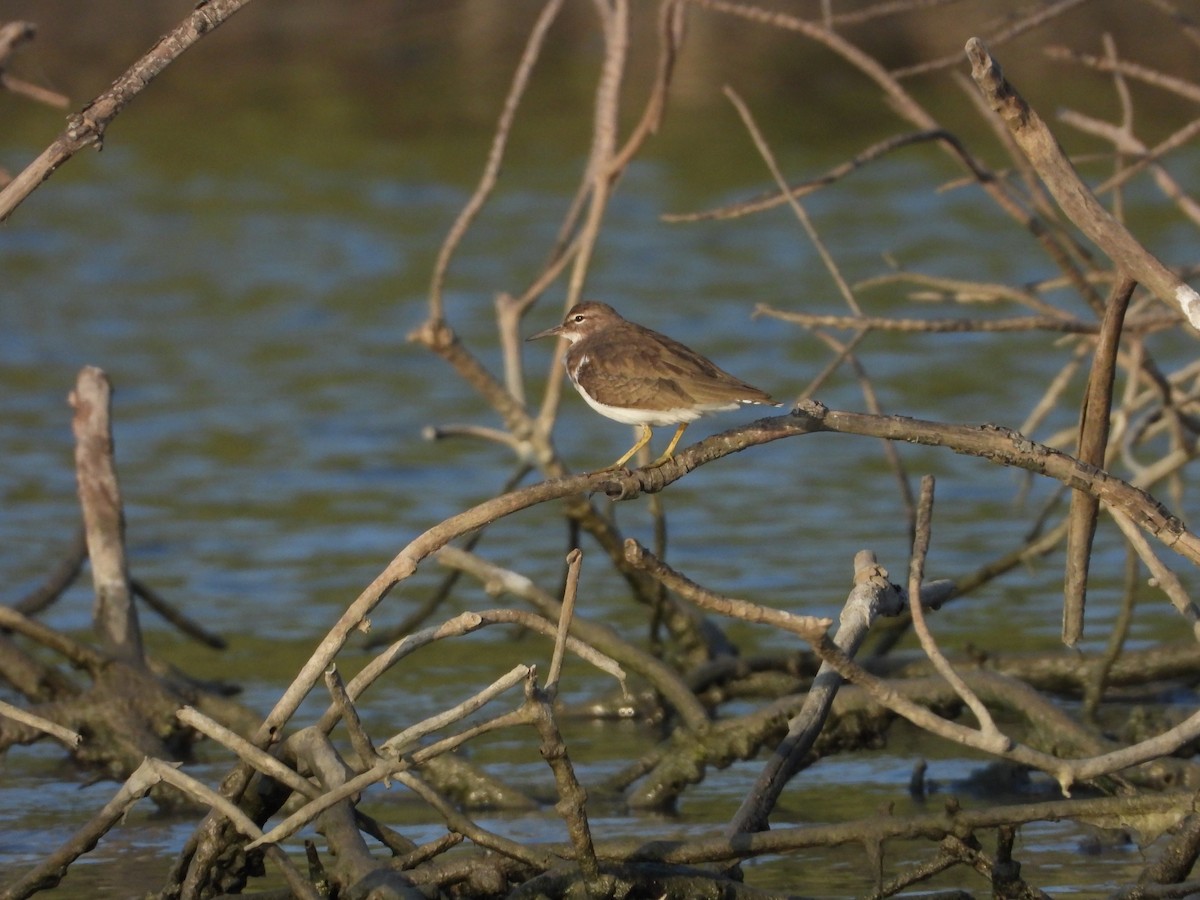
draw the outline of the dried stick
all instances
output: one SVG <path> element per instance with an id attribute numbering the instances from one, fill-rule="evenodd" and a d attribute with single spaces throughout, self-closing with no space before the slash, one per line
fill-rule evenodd
<path id="1" fill-rule="evenodd" d="M 816 402 L 806 402 L 791 415 L 765 419 L 709 438 L 680 452 L 674 460 L 653 469 L 641 469 L 625 475 L 604 472 L 572 476 L 537 484 L 487 501 L 434 526 L 408 544 L 346 610 L 282 696 L 255 736 L 255 743 L 265 743 L 282 727 L 350 636 L 393 587 L 413 574 L 422 560 L 454 538 L 497 519 L 545 501 L 603 490 L 621 498 L 661 489 L 699 465 L 756 444 L 817 431 L 840 431 L 946 447 L 1007 465 L 1018 466 L 1097 493 L 1110 506 L 1127 512 L 1139 526 L 1194 562 L 1200 563 L 1200 541 L 1150 496 L 1111 475 L 1085 467 L 1064 453 L 1034 442 L 1010 430 L 991 426 L 980 428 L 925 422 L 920 420 L 831 411 Z M 799 632 L 814 634 L 819 620 L 810 620 Z M 229 787 L 236 787 L 248 773 L 241 772 Z"/>
<path id="2" fill-rule="evenodd" d="M 605 54 L 597 86 L 593 126 L 593 136 L 586 175 L 589 202 L 584 220 L 576 237 L 564 306 L 566 310 L 579 302 L 603 219 L 611 195 L 613 168 L 616 151 L 620 90 L 628 49 L 628 0 L 614 0 L 610 10 L 605 0 L 596 0 L 595 4 L 600 14 L 605 45 Z M 536 419 L 541 433 L 548 433 L 562 396 L 563 380 L 560 376 L 547 379 L 544 396 Z M 560 340 L 551 361 L 551 371 L 557 373 L 566 344 Z"/>
<path id="3" fill-rule="evenodd" d="M 477 612 L 468 611 L 438 626 L 426 629 L 404 638 L 387 648 L 359 672 L 346 687 L 346 694 L 352 700 L 357 699 L 371 684 L 402 659 L 417 649 L 435 641 L 471 633 L 483 627 L 500 624 L 516 624 L 533 632 L 551 637 L 556 636 L 557 630 L 553 623 L 541 617 L 519 610 L 496 609 Z M 582 659 L 624 684 L 625 675 L 619 664 L 599 650 L 569 635 L 564 646 Z M 319 720 L 318 727 L 327 734 L 340 719 L 341 709 L 334 703 Z"/>
<path id="4" fill-rule="evenodd" d="M 82 508 L 95 593 L 93 625 L 107 651 L 117 658 L 138 667 L 145 665 L 136 608 L 133 603 L 124 548 L 124 515 L 114 459 L 111 425 L 111 387 L 103 370 L 88 366 L 81 370 L 68 400 L 75 412 L 72 422 L 76 443 L 75 457 L 79 496 Z"/>
<path id="5" fill-rule="evenodd" d="M 533 25 L 512 80 L 494 135 L 485 166 L 475 190 L 457 217 L 441 246 L 435 264 L 429 292 L 429 320 L 440 323 L 444 318 L 443 290 L 451 258 L 466 232 L 490 196 L 497 182 L 515 116 L 528 84 L 531 73 L 541 53 L 546 34 L 563 6 L 563 0 L 548 0 Z"/>
<path id="6" fill-rule="evenodd" d="M 980 40 L 972 38 L 966 43 L 966 53 L 972 64 L 972 76 L 992 108 L 1007 125 L 1012 135 L 1068 218 L 1110 257 L 1119 268 L 1171 306 L 1177 306 L 1194 326 L 1200 327 L 1200 296 L 1143 247 L 1097 200 L 1081 179 L 1041 118 L 1018 94 Z"/>
<path id="7" fill-rule="evenodd" d="M 800 202 L 794 193 L 790 191 L 772 151 L 758 127 L 747 105 L 731 87 L 726 86 L 723 91 L 735 108 L 781 193 L 785 198 L 817 252 L 847 305 L 855 315 L 863 315 L 853 293 Z"/>
<path id="8" fill-rule="evenodd" d="M 186 18 L 120 76 L 109 89 L 84 106 L 82 111 L 69 117 L 67 127 L 51 145 L 0 191 L 0 221 L 6 220 L 17 206 L 25 199 L 59 167 L 84 147 L 102 145 L 107 127 L 116 116 L 170 64 L 205 35 L 209 34 L 251 0 L 207 0 L 196 5 Z"/>
<path id="9" fill-rule="evenodd" d="M 870 436 L 945 448 L 1003 465 L 1021 468 L 1061 481 L 1071 487 L 1095 493 L 1105 504 L 1126 512 L 1145 531 L 1200 566 L 1200 539 L 1148 493 L 1102 470 L 1086 466 L 1066 453 L 1032 440 L 1017 432 L 997 425 L 973 426 L 938 423 L 912 418 L 830 410 L 817 401 L 803 401 L 787 416 L 765 418 L 741 427 L 717 434 L 685 449 L 673 460 L 649 470 L 640 469 L 625 475 L 610 476 L 610 482 L 602 488 L 616 499 L 628 499 L 640 493 L 660 490 L 703 463 L 752 446 L 800 434 L 825 431 Z"/>
<path id="10" fill-rule="evenodd" d="M 52 736 L 73 751 L 79 748 L 83 741 L 82 735 L 59 724 L 0 700 L 0 716 L 4 716 Z"/>
<path id="11" fill-rule="evenodd" d="M 243 833 L 252 838 L 262 833 L 241 810 L 196 780 L 181 772 L 173 765 L 157 759 L 146 759 L 126 780 L 116 795 L 60 848 L 17 882 L 6 887 L 0 894 L 0 900 L 16 900 L 30 896 L 37 891 L 56 886 L 65 874 L 70 864 L 94 847 L 109 830 L 125 817 L 131 807 L 160 783 L 167 783 L 202 803 L 218 808 Z M 305 900 L 318 900 L 318 895 L 309 882 L 301 875 L 278 847 L 270 847 L 266 853 L 279 867 L 294 895 Z"/>
<path id="12" fill-rule="evenodd" d="M 1176 204 L 1177 208 L 1195 224 L 1200 224 L 1200 205 L 1163 166 L 1155 162 L 1167 153 L 1177 148 L 1200 132 L 1200 119 L 1196 119 L 1153 148 L 1147 148 L 1128 128 L 1115 126 L 1072 110 L 1062 110 L 1057 114 L 1060 121 L 1083 132 L 1110 141 L 1119 153 L 1135 157 L 1132 163 L 1095 188 L 1095 194 L 1101 195 L 1129 181 L 1139 171 L 1148 167 L 1155 183 L 1161 193 Z"/>
<path id="13" fill-rule="evenodd" d="M 368 649 L 391 643 L 419 627 L 421 623 L 428 619 L 449 595 L 457 581 L 459 573 L 452 570 L 446 577 L 442 579 L 435 589 L 396 625 L 390 628 L 374 630 L 363 645 Z M 533 467 L 527 464 L 522 464 L 507 477 L 498 493 L 504 494 L 510 492 L 531 472 Z M 484 537 L 487 529 L 481 528 L 468 535 L 462 543 L 462 549 L 472 551 Z"/>
<path id="14" fill-rule="evenodd" d="M 539 753 L 552 769 L 559 800 L 555 808 L 565 822 L 578 865 L 589 897 L 609 896 L 612 891 L 604 890 L 586 811 L 587 793 L 579 783 L 553 712 L 552 694 L 539 689 L 534 678 L 530 677 L 526 683 L 526 703 L 531 709 L 531 719 L 540 736 Z"/>
<path id="15" fill-rule="evenodd" d="M 1182 723 L 1147 740 L 1106 753 L 1075 759 L 1065 759 L 1010 740 L 1002 735 L 995 737 L 945 719 L 894 691 L 885 681 L 867 672 L 846 656 L 826 637 L 813 647 L 823 660 L 828 660 L 842 676 L 868 693 L 874 700 L 917 726 L 939 737 L 1044 771 L 1057 781 L 1065 797 L 1069 796 L 1072 785 L 1148 762 L 1173 753 L 1184 743 L 1200 735 L 1200 712 L 1194 713 Z"/>
<path id="16" fill-rule="evenodd" d="M 730 836 L 760 831 L 768 826 L 768 819 L 787 781 L 797 773 L 824 725 L 837 693 L 843 682 L 841 676 L 824 662 L 813 680 L 800 712 L 790 720 L 788 733 L 772 754 L 731 821 L 726 833 Z M 842 609 L 834 642 L 849 658 L 854 656 L 877 616 L 894 614 L 904 607 L 895 586 L 889 582 L 887 571 L 877 564 L 874 555 L 861 550 L 854 559 L 854 585 Z"/>
<path id="17" fill-rule="evenodd" d="M 1056 0 L 1058 1 L 1037 8 L 1035 12 L 998 31 L 989 38 L 989 42 L 998 45 L 1013 39 L 1021 34 L 1038 27 L 1072 9 L 1090 1 L 1088 0 Z M 892 75 L 897 78 L 903 78 L 951 67 L 958 64 L 960 57 L 956 54 L 950 54 L 938 59 L 930 60 L 914 65 L 893 70 Z"/>
<path id="18" fill-rule="evenodd" d="M 1081 718 L 1093 725 L 1097 725 L 1097 714 L 1109 682 L 1110 673 L 1122 654 L 1132 626 L 1138 579 L 1140 572 L 1137 555 L 1132 548 L 1126 548 L 1125 559 L 1125 574 L 1121 602 L 1102 654 L 1095 661 L 1084 685 L 1081 706 Z"/>
<path id="19" fill-rule="evenodd" d="M 575 547 L 566 557 L 567 574 L 554 648 L 549 671 L 546 678 L 544 690 L 551 698 L 556 694 L 564 660 L 568 634 L 571 627 L 580 574 L 582 551 Z"/>
<path id="20" fill-rule="evenodd" d="M 224 747 L 258 771 L 303 796 L 314 798 L 321 794 L 319 787 L 279 760 L 276 756 L 257 747 L 233 731 L 191 706 L 183 706 L 176 713 L 177 719 Z"/>
<path id="21" fill-rule="evenodd" d="M 895 77 L 876 59 L 835 32 L 815 22 L 777 11 L 728 0 L 688 0 L 691 4 L 773 27 L 792 31 L 823 45 L 877 84 L 894 110 L 920 131 L 939 131 L 940 127 L 936 120 L 909 94 Z M 1012 196 L 1008 188 L 986 166 L 966 152 L 964 147 L 956 141 L 941 141 L 942 146 L 970 172 L 981 189 L 986 192 L 1001 209 L 1024 228 L 1073 281 L 1079 280 L 1068 254 L 1053 231 Z"/>
<path id="22" fill-rule="evenodd" d="M 823 174 L 792 185 L 787 185 L 782 193 L 778 191 L 762 194 L 751 200 L 699 212 L 685 213 L 666 213 L 659 216 L 663 222 L 679 223 L 738 218 L 771 209 L 788 202 L 789 197 L 800 198 L 816 192 L 833 184 L 872 162 L 896 150 L 932 141 L 945 141 L 961 146 L 956 136 L 942 128 L 895 135 L 878 142 L 845 161 L 833 167 Z"/>
<path id="23" fill-rule="evenodd" d="M 757 304 L 755 313 L 813 328 L 821 327 L 842 330 L 868 329 L 877 331 L 938 334 L 945 333 L 1004 333 L 1038 331 L 1048 331 L 1069 334 L 1098 334 L 1101 324 L 1078 319 L 1047 316 L 1028 316 L 993 319 L 948 318 L 942 319 L 910 319 L 866 316 L 862 317 L 804 313 L 778 309 L 764 304 Z M 1177 327 L 1183 319 L 1172 312 L 1152 315 L 1140 316 L 1125 323 L 1124 333 L 1146 333 Z"/>
<path id="24" fill-rule="evenodd" d="M 937 646 L 936 642 L 925 620 L 920 597 L 921 586 L 924 579 L 924 564 L 928 551 L 931 534 L 931 519 L 934 491 L 934 477 L 925 474 L 922 479 L 917 509 L 912 554 L 908 579 L 909 608 L 914 630 L 927 657 L 936 669 L 971 710 L 979 724 L 981 733 L 990 740 L 1006 740 L 995 724 L 986 707 L 953 668 Z"/>
<path id="25" fill-rule="evenodd" d="M 1193 82 L 1152 69 L 1138 63 L 1106 56 L 1100 57 L 1081 53 L 1063 46 L 1047 46 L 1042 51 L 1050 60 L 1074 62 L 1100 72 L 1113 72 L 1158 88 L 1172 92 L 1193 103 L 1200 103 L 1200 85 Z"/>
<path id="26" fill-rule="evenodd" d="M 628 641 L 608 625 L 575 616 L 572 620 L 571 633 L 583 642 L 615 660 L 623 668 L 643 677 L 673 710 L 686 727 L 695 733 L 709 728 L 710 718 L 707 711 L 675 670 L 654 656 Z M 448 546 L 437 552 L 438 563 L 469 573 L 481 581 L 492 596 L 500 596 L 506 593 L 519 597 L 534 605 L 545 619 L 561 617 L 561 606 L 555 598 L 538 587 L 527 577 L 488 562 L 455 546 Z"/>
<path id="27" fill-rule="evenodd" d="M 241 759 L 268 777 L 309 799 L 315 799 L 322 795 L 322 788 L 283 763 L 274 755 L 261 750 L 237 734 L 191 707 L 186 706 L 177 711 L 176 718 L 224 746 Z M 412 845 L 399 838 L 357 810 L 356 817 L 363 829 L 386 845 L 395 853 L 406 853 L 412 851 Z M 376 757 L 364 755 L 360 749 L 365 766 L 375 761 Z M 306 747 L 311 748 L 313 743 L 311 737 L 304 739 Z M 307 732 L 320 731 L 311 727 Z"/>
<path id="28" fill-rule="evenodd" d="M 53 107 L 66 108 L 69 103 L 68 98 L 61 94 L 14 77 L 7 72 L 8 60 L 19 46 L 35 37 L 37 29 L 34 23 L 23 21 L 13 21 L 0 26 L 0 87 L 12 93 L 21 95 Z"/>
<path id="29" fill-rule="evenodd" d="M 1102 308 L 1102 299 L 1093 287 L 1094 275 L 1091 279 L 1088 274 L 1095 271 L 1092 252 L 1087 248 L 1065 227 L 1051 198 L 1040 181 L 1034 168 L 1016 143 L 1003 121 L 993 113 L 986 99 L 972 82 L 956 70 L 952 76 L 970 103 L 979 113 L 984 123 L 995 135 L 997 141 L 1013 162 L 1013 168 L 1020 176 L 1026 195 L 1016 201 L 1021 209 L 1033 207 L 1027 225 L 1032 235 L 1040 240 L 1046 253 L 1059 268 L 1066 283 L 1075 289 L 1083 300 L 1100 316 Z"/>
<path id="30" fill-rule="evenodd" d="M 1128 516 L 1116 510 L 1109 509 L 1108 513 L 1120 529 L 1132 548 L 1149 570 L 1155 586 L 1164 592 L 1174 607 L 1191 627 L 1195 638 L 1200 643 L 1200 610 L 1190 598 L 1185 587 L 1179 577 L 1166 566 L 1156 555 L 1142 533 Z"/>
<path id="31" fill-rule="evenodd" d="M 895 691 L 883 680 L 867 672 L 837 647 L 826 632 L 829 622 L 811 617 L 800 617 L 745 601 L 719 596 L 703 589 L 649 556 L 635 541 L 627 541 L 627 554 L 630 559 L 666 582 L 670 587 L 704 608 L 751 622 L 775 625 L 799 635 L 811 644 L 822 660 L 829 663 L 841 676 L 862 688 L 878 703 L 934 735 L 1045 771 L 1058 781 L 1067 796 L 1073 784 L 1143 763 L 1173 752 L 1184 743 L 1200 735 L 1200 712 L 1195 713 L 1179 725 L 1152 738 L 1121 749 L 1080 759 L 1064 759 L 1012 741 L 997 730 L 975 730 L 947 720 Z"/>
<path id="32" fill-rule="evenodd" d="M 996 283 L 983 283 L 903 270 L 864 279 L 855 284 L 859 290 L 898 283 L 910 283 L 919 288 L 932 289 L 912 292 L 912 300 L 939 301 L 947 300 L 961 304 L 1000 301 L 1013 302 L 1031 309 L 1049 318 L 1070 321 L 1074 318 L 1068 313 L 1042 300 L 1038 293 L 1061 289 L 1065 285 L 1075 285 L 1080 278 L 1086 282 L 1088 276 L 1072 271 L 1069 275 L 1045 279 L 1026 286 L 1017 287 Z M 1099 281 L 1102 275 L 1093 275 Z"/>
<path id="33" fill-rule="evenodd" d="M 347 780 L 336 789 L 324 792 L 247 845 L 247 851 L 263 844 L 272 844 L 287 838 L 333 806 L 376 783 L 385 781 L 414 766 L 454 749 L 480 734 L 517 724 L 530 724 L 530 714 L 523 710 L 507 713 L 460 733 L 402 756 L 419 737 L 471 714 L 499 694 L 525 679 L 533 670 L 529 667 L 519 665 L 491 685 L 455 707 L 415 725 L 391 738 L 380 747 L 380 757 L 376 763 L 355 777 Z"/>
<path id="34" fill-rule="evenodd" d="M 1077 457 L 1082 463 L 1102 467 L 1106 460 L 1117 355 L 1126 311 L 1137 282 L 1122 277 L 1115 286 L 1106 305 L 1100 336 L 1097 341 L 1080 418 Z M 1062 635 L 1063 644 L 1073 648 L 1082 636 L 1088 574 L 1099 507 L 1098 499 L 1084 491 L 1073 491 L 1068 518 Z"/>
<path id="35" fill-rule="evenodd" d="M 25 615 L 35 615 L 53 603 L 77 578 L 87 557 L 86 531 L 81 527 L 75 531 L 70 546 L 43 583 L 11 605 L 13 609 Z"/>
<path id="36" fill-rule="evenodd" d="M 627 559 L 633 565 L 646 572 L 689 601 L 710 611 L 752 623 L 770 625 L 797 635 L 809 643 L 823 639 L 833 620 L 814 616 L 802 616 L 738 599 L 717 595 L 701 587 L 654 557 L 634 539 L 628 539 L 625 545 Z"/>
<path id="37" fill-rule="evenodd" d="M 1200 713 L 1195 713 L 1179 725 L 1139 743 L 1107 752 L 1075 758 L 1065 758 L 1002 738 L 990 739 L 981 732 L 945 719 L 894 690 L 882 679 L 870 674 L 842 654 L 827 639 L 813 647 L 822 659 L 829 660 L 846 679 L 862 689 L 875 701 L 933 735 L 1046 772 L 1058 782 L 1064 796 L 1069 796 L 1073 785 L 1149 762 L 1174 752 L 1185 741 L 1200 733 Z"/>
<path id="38" fill-rule="evenodd" d="M 274 739 L 354 632 L 360 628 L 371 612 L 396 585 L 410 577 L 423 559 L 454 539 L 505 516 L 552 498 L 577 498 L 579 502 L 588 505 L 584 497 L 609 481 L 607 473 L 594 473 L 550 481 L 494 498 L 436 525 L 408 544 L 342 614 L 278 700 L 253 737 L 256 746 L 265 746 Z M 210 864 L 210 855 L 220 852 L 225 838 L 225 829 L 219 818 L 214 815 L 202 822 L 185 849 L 182 863 L 189 871 L 182 876 L 186 893 L 194 888 L 192 881 L 202 879 Z M 230 771 L 221 789 L 233 798 L 240 795 L 247 785 L 251 770 L 243 764 Z M 330 728 L 337 718 L 326 716 Z M 444 324 L 439 333 L 450 330 Z"/>
<path id="39" fill-rule="evenodd" d="M 380 757 L 397 757 L 408 752 L 423 738 L 476 712 L 494 699 L 531 676 L 534 670 L 531 666 L 519 664 L 487 687 L 458 704 L 405 729 L 383 743 L 380 748 Z"/>
<path id="40" fill-rule="evenodd" d="M 519 861 L 539 872 L 544 871 L 554 864 L 556 857 L 552 854 L 500 836 L 479 826 L 412 772 L 397 772 L 395 778 L 420 797 L 443 817 L 448 828 L 483 848 Z"/>
<path id="41" fill-rule="evenodd" d="M 334 664 L 325 673 L 326 685 L 333 699 L 333 705 L 338 709 L 340 718 L 345 725 L 351 740 L 351 744 L 360 761 L 360 765 L 364 768 L 374 763 L 379 755 L 375 749 L 370 737 L 364 729 L 356 707 L 346 691 L 346 686 Z"/>

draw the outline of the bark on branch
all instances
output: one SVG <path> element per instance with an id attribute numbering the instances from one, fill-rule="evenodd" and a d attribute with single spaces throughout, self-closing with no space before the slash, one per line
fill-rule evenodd
<path id="1" fill-rule="evenodd" d="M 1118 268 L 1145 286 L 1166 303 L 1179 308 L 1193 326 L 1200 327 L 1200 294 L 1180 280 L 1171 270 L 1140 244 L 1126 228 L 1103 207 L 1082 180 L 1046 124 L 1006 79 L 999 65 L 978 38 L 971 38 L 966 45 L 966 53 L 972 65 L 972 76 L 991 107 L 1003 120 L 1014 140 L 1027 157 L 1050 192 L 1068 218 L 1111 259 Z"/>

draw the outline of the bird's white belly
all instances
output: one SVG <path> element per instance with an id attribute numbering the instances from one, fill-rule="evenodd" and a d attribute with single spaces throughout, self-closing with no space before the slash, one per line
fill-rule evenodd
<path id="1" fill-rule="evenodd" d="M 735 402 L 716 405 L 706 405 L 702 407 L 684 407 L 656 410 L 646 410 L 617 407 L 598 402 L 581 389 L 579 393 L 594 410 L 604 416 L 620 423 L 635 425 L 661 426 L 691 422 L 707 413 L 736 408 L 739 404 Z"/>

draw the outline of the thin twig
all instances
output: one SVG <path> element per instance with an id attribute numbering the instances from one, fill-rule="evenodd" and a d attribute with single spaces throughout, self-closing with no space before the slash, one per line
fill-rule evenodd
<path id="1" fill-rule="evenodd" d="M 1018 94 L 980 40 L 971 37 L 966 46 L 967 55 L 972 64 L 972 76 L 994 110 L 1002 119 L 1068 218 L 1107 254 L 1123 272 L 1140 283 L 1173 308 L 1179 308 L 1194 326 L 1200 327 L 1200 295 L 1144 248 L 1097 200 L 1080 178 L 1041 118 Z"/>
<path id="2" fill-rule="evenodd" d="M 0 716 L 6 717 L 43 732 L 55 738 L 71 750 L 75 750 L 79 748 L 84 740 L 82 735 L 57 723 L 0 700 Z"/>
<path id="3" fill-rule="evenodd" d="M 934 477 L 926 474 L 921 481 L 908 583 L 909 608 L 914 630 L 928 659 L 973 712 L 979 724 L 981 733 L 989 740 L 1008 740 L 999 730 L 986 707 L 953 668 L 938 647 L 925 619 L 920 598 L 921 586 L 924 580 L 924 566 L 931 536 L 931 523 L 934 492 Z"/>
<path id="4" fill-rule="evenodd" d="M 1038 5 L 1033 13 L 1012 23 L 989 37 L 988 42 L 998 46 L 1044 24 L 1052 19 L 1090 1 L 1088 0 L 1058 0 L 1045 5 Z M 892 75 L 897 78 L 903 78 L 951 67 L 959 63 L 960 57 L 956 54 L 949 54 L 942 57 L 892 71 Z"/>
<path id="5" fill-rule="evenodd" d="M 774 751 L 732 819 L 727 831 L 729 836 L 760 831 L 768 826 L 768 819 L 787 783 L 802 767 L 825 723 L 842 682 L 841 676 L 830 666 L 823 663 L 808 690 L 803 707 L 789 722 L 787 735 Z M 861 551 L 855 557 L 854 585 L 842 609 L 834 642 L 850 658 L 856 654 L 877 616 L 894 614 L 903 609 L 903 602 L 895 586 L 890 583 L 887 572 L 868 551 Z"/>
<path id="6" fill-rule="evenodd" d="M 1077 456 L 1081 462 L 1098 467 L 1105 465 L 1112 408 L 1113 390 L 1119 345 L 1126 311 L 1136 285 L 1132 279 L 1120 278 L 1107 302 L 1100 335 L 1097 341 L 1080 420 Z M 1086 492 L 1075 491 L 1072 495 L 1068 519 L 1062 640 L 1069 647 L 1074 647 L 1082 636 L 1088 574 L 1100 501 Z"/>
<path id="7" fill-rule="evenodd" d="M 1194 637 L 1200 643 L 1200 611 L 1190 597 L 1180 578 L 1165 565 L 1154 552 L 1145 537 L 1128 515 L 1112 509 L 1106 510 L 1122 532 L 1131 547 L 1146 566 L 1150 573 L 1153 585 L 1166 594 L 1171 603 L 1192 629 Z"/>
<path id="8" fill-rule="evenodd" d="M 195 6 L 182 22 L 161 38 L 151 49 L 115 80 L 110 88 L 82 107 L 81 111 L 69 117 L 67 128 L 32 162 L 0 191 L 0 221 L 6 220 L 16 207 L 68 160 L 88 146 L 101 147 L 108 126 L 125 107 L 174 61 L 206 35 L 211 33 L 251 0 L 208 0 Z"/>
<path id="9" fill-rule="evenodd" d="M 1137 587 L 1139 572 L 1138 556 L 1131 546 L 1125 552 L 1125 574 L 1121 602 L 1103 652 L 1093 665 L 1084 689 L 1081 710 L 1083 720 L 1098 726 L 1097 713 L 1109 682 L 1109 676 L 1125 647 L 1132 625 L 1137 596 Z"/>
<path id="10" fill-rule="evenodd" d="M 597 87 L 593 125 L 593 138 L 588 162 L 587 179 L 589 190 L 587 211 L 578 236 L 567 287 L 564 309 L 568 309 L 580 301 L 596 243 L 611 194 L 614 158 L 616 154 L 620 92 L 629 44 L 627 0 L 615 0 L 610 10 L 602 0 L 595 4 L 600 11 L 605 45 L 605 55 Z M 563 378 L 549 378 L 537 419 L 543 431 L 548 431 L 561 398 Z M 565 348 L 560 340 L 554 356 L 554 365 L 560 364 Z"/>
<path id="11" fill-rule="evenodd" d="M 564 0 L 548 0 L 533 25 L 512 80 L 493 138 L 488 157 L 476 188 L 456 219 L 441 246 L 434 267 L 429 294 L 429 319 L 439 323 L 444 317 L 443 290 L 451 258 L 466 232 L 490 196 L 497 182 L 513 123 L 534 67 L 540 56 L 546 35 L 562 7 Z"/>
<path id="12" fill-rule="evenodd" d="M 533 710 L 532 721 L 540 736 L 539 753 L 551 768 L 559 800 L 555 807 L 565 824 L 589 898 L 611 895 L 611 889 L 602 888 L 600 868 L 596 855 L 586 809 L 587 795 L 576 775 L 566 745 L 555 719 L 551 694 L 538 688 L 535 679 L 530 677 L 526 685 L 526 702 Z"/>
<path id="13" fill-rule="evenodd" d="M 710 726 L 709 713 L 674 668 L 627 640 L 608 624 L 573 615 L 571 633 L 586 644 L 617 661 L 621 667 L 645 679 L 686 727 L 695 732 L 702 732 Z M 437 556 L 439 563 L 471 574 L 482 582 L 491 596 L 511 594 L 529 602 L 547 619 L 551 620 L 561 617 L 561 604 L 527 577 L 496 565 L 454 546 L 448 546 L 439 551 Z"/>
<path id="14" fill-rule="evenodd" d="M 944 333 L 1002 333 L 1040 331 L 1059 332 L 1069 334 L 1098 334 L 1101 324 L 1078 319 L 1043 316 L 1030 316 L 990 319 L 946 318 L 936 319 L 904 319 L 885 317 L 865 317 L 815 314 L 776 309 L 760 303 L 755 309 L 755 313 L 813 328 L 823 327 L 844 330 L 865 329 L 890 332 L 939 334 Z M 1173 312 L 1137 317 L 1126 322 L 1124 333 L 1145 333 L 1178 327 L 1183 318 Z"/>
<path id="15" fill-rule="evenodd" d="M 340 719 L 347 729 L 353 747 L 359 759 L 361 768 L 366 768 L 377 760 L 378 754 L 370 737 L 364 729 L 356 707 L 346 691 L 346 687 L 336 666 L 332 664 L 325 674 L 326 685 L 333 699 L 333 704 L 339 711 Z"/>
<path id="16" fill-rule="evenodd" d="M 726 86 L 723 91 L 735 108 L 781 193 L 787 200 L 788 204 L 813 245 L 847 305 L 855 315 L 863 315 L 851 289 L 797 197 L 789 189 L 772 151 L 758 127 L 747 105 L 731 87 Z"/>
<path id="17" fill-rule="evenodd" d="M 566 556 L 567 574 L 554 648 L 551 662 L 544 686 L 546 693 L 552 697 L 556 694 L 564 660 L 568 634 L 571 627 L 579 581 L 583 552 L 576 547 Z"/>

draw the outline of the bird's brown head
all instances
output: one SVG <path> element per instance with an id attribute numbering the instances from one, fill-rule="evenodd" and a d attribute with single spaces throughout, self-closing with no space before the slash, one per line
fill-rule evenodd
<path id="1" fill-rule="evenodd" d="M 593 301 L 585 301 L 574 306 L 569 310 L 561 324 L 534 334 L 526 339 L 530 341 L 546 337 L 562 337 L 574 343 L 603 329 L 625 321 L 613 308 L 604 303 Z"/>

